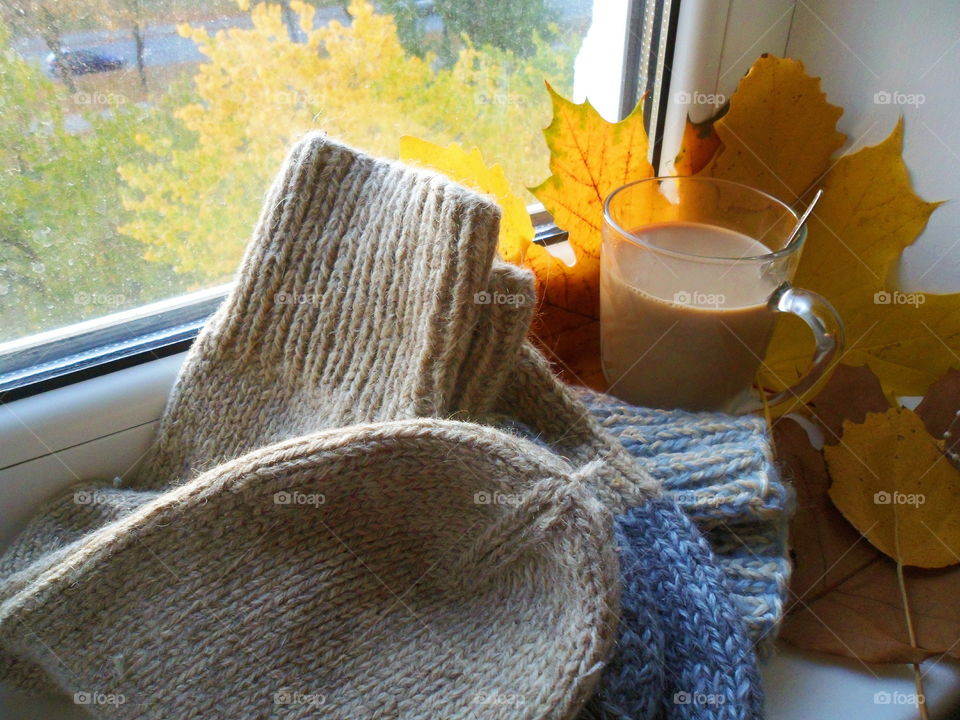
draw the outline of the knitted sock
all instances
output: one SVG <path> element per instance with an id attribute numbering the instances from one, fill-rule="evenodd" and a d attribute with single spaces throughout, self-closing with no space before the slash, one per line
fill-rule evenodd
<path id="1" fill-rule="evenodd" d="M 560 382 L 552 372 L 546 359 L 533 345 L 526 341 L 521 348 L 512 373 L 504 386 L 496 408 L 498 412 L 524 425 L 535 433 L 536 438 L 575 465 L 582 465 L 595 460 L 602 460 L 601 468 L 595 475 L 595 492 L 613 512 L 618 513 L 660 493 L 660 483 L 637 463 L 623 446 L 602 429 L 578 396 L 576 390 Z"/>
<path id="2" fill-rule="evenodd" d="M 191 476 L 262 445 L 324 429 L 361 422 L 424 416 L 445 416 L 456 410 L 481 412 L 494 402 L 529 320 L 533 302 L 520 302 L 510 306 L 477 303 L 478 293 L 489 290 L 532 299 L 531 279 L 527 272 L 500 263 L 491 271 L 499 229 L 499 209 L 491 202 L 437 175 L 374 159 L 315 134 L 296 145 L 269 194 L 232 292 L 203 330 L 182 369 L 159 430 L 157 442 L 134 485 L 153 488 Z"/>
<path id="3" fill-rule="evenodd" d="M 493 260 L 500 213 L 491 203 L 439 177 L 375 160 L 315 135 L 295 147 L 269 195 L 233 292 L 202 332 L 185 363 L 161 423 L 158 440 L 140 471 L 128 482 L 83 484 L 47 506 L 0 562 L 0 663 L 7 678 L 25 687 L 41 687 L 48 676 L 59 689 L 123 692 L 144 702 L 123 706 L 119 716 L 174 717 L 225 707 L 215 688 L 264 690 L 259 675 L 237 657 L 249 643 L 280 664 L 314 659 L 339 641 L 319 632 L 320 647 L 291 643 L 254 637 L 256 629 L 310 615 L 311 597 L 324 597 L 314 613 L 336 629 L 344 620 L 324 607 L 344 602 L 322 595 L 340 575 L 316 560 L 327 525 L 305 512 L 301 536 L 287 527 L 274 546 L 256 547 L 241 559 L 245 577 L 225 590 L 217 577 L 222 555 L 251 543 L 275 507 L 264 507 L 260 493 L 278 486 L 294 498 L 347 493 L 351 482 L 371 501 L 403 519 L 395 533 L 385 530 L 391 519 L 360 504 L 340 519 L 358 526 L 328 533 L 339 540 L 370 526 L 386 544 L 378 557 L 361 551 L 358 564 L 383 574 L 408 566 L 417 545 L 439 549 L 432 526 L 460 528 L 464 563 L 442 583 L 454 608 L 481 601 L 496 612 L 527 657 L 517 671 L 548 685 L 522 692 L 530 717 L 570 717 L 588 697 L 612 643 L 618 590 L 607 521 L 570 467 L 556 459 L 532 496 L 523 475 L 531 449 L 493 431 L 471 426 L 469 432 L 423 420 L 426 426 L 389 425 L 389 435 L 431 443 L 430 453 L 385 446 L 362 432 L 327 431 L 360 422 L 445 414 L 481 415 L 492 407 L 513 365 L 533 308 L 530 274 Z M 491 615 L 475 626 L 458 614 L 463 640 L 452 634 L 445 643 L 476 657 L 494 653 L 497 677 L 511 682 Z M 404 696 L 377 700 L 382 712 L 406 702 L 404 717 L 465 715 L 462 680 L 448 700 Z M 552 545 L 545 531 L 567 546 L 557 556 L 568 570 L 573 558 L 593 553 L 582 577 L 542 577 L 523 561 Z M 525 640 L 517 624 L 524 613 L 544 611 L 543 620 L 564 625 L 557 648 L 537 648 L 533 638 L 557 634 L 542 627 Z M 440 480 L 450 488 L 408 493 L 402 475 L 445 467 Z M 325 470 L 316 455 L 318 438 L 344 443 L 347 465 Z M 465 528 L 464 501 L 498 511 Z M 214 617 L 236 615 L 241 637 L 219 636 Z M 255 698 L 234 696 L 247 713 L 269 714 L 262 692 Z M 390 679 L 403 687 L 403 672 L 424 673 L 423 661 L 407 661 Z M 414 555 L 413 569 L 445 568 L 449 552 L 430 562 Z M 236 505 L 228 494 L 252 489 L 260 503 Z M 575 586 L 581 600 L 548 600 L 551 592 Z M 492 717 L 517 717 L 515 710 L 494 697 Z M 501 687 L 488 677 L 481 689 L 514 694 L 524 683 Z M 482 291 L 514 299 L 508 304 L 483 304 Z M 517 591 L 527 609 L 511 611 L 508 594 Z M 384 603 L 359 603 L 382 620 Z M 316 688 L 333 681 L 326 676 L 304 674 Z M 509 503 L 477 501 L 478 495 L 517 498 Z M 289 597 L 292 603 L 272 614 L 264 609 Z M 519 569 L 533 585 L 506 577 Z M 209 645 L 200 664 L 190 650 Z M 525 508 L 529 515 L 523 522 L 509 519 Z M 448 647 L 433 660 L 440 672 Z M 197 690 L 185 697 L 174 681 Z M 369 665 L 348 676 L 359 683 Z M 242 474 L 255 467 L 255 482 Z"/>
<path id="4" fill-rule="evenodd" d="M 605 671 L 599 695 L 604 717 L 619 720 L 657 716 L 650 699 L 659 699 L 659 711 L 665 719 L 755 720 L 763 716 L 763 700 L 754 650 L 727 590 L 722 571 L 716 566 L 710 547 L 673 499 L 658 498 L 633 508 L 616 520 L 616 535 L 621 554 L 622 603 L 621 632 L 615 659 Z M 652 638 L 645 630 L 651 622 L 659 628 L 659 637 Z M 663 639 L 659 652 L 649 643 Z"/>
<path id="5" fill-rule="evenodd" d="M 58 560 L 55 551 L 153 499 L 155 494 L 249 450 L 323 429 L 360 422 L 420 416 L 483 413 L 494 403 L 529 324 L 533 306 L 532 278 L 528 272 L 493 259 L 500 224 L 497 206 L 438 175 L 371 158 L 320 135 L 310 135 L 293 148 L 269 193 L 231 293 L 199 335 L 181 370 L 152 447 L 140 468 L 122 482 L 83 482 L 47 505 L 0 561 L 0 576 L 11 577 L 36 561 L 35 573 Z M 512 304 L 482 304 L 476 298 L 482 291 L 516 299 Z"/>
<path id="6" fill-rule="evenodd" d="M 771 439 L 763 418 L 635 407 L 608 395 L 582 390 L 578 394 L 605 431 L 615 437 L 652 476 L 663 484 L 664 494 L 675 499 L 708 539 L 732 597 L 749 635 L 760 652 L 770 652 L 785 605 L 790 569 L 787 547 L 787 528 L 794 506 L 793 492 L 780 476 L 773 459 Z"/>
<path id="7" fill-rule="evenodd" d="M 572 718 L 591 694 L 615 638 L 618 587 L 609 516 L 585 485 L 586 478 L 554 455 L 524 440 L 480 425 L 423 418 L 339 428 L 264 447 L 183 483 L 67 547 L 57 563 L 27 582 L 0 585 L 0 645 L 24 667 L 41 668 L 63 692 L 112 699 L 86 706 L 97 717 L 176 720 L 203 717 L 448 718 Z"/>
<path id="8" fill-rule="evenodd" d="M 493 203 L 436 175 L 377 160 L 316 134 L 295 145 L 270 191 L 231 294 L 201 332 L 181 370 L 154 445 L 140 469 L 122 482 L 83 482 L 47 504 L 0 560 L 0 576 L 8 592 L 15 592 L 61 562 L 70 545 L 148 503 L 170 487 L 249 450 L 323 429 L 365 421 L 465 412 L 482 414 L 494 403 L 526 331 L 533 308 L 532 278 L 527 271 L 493 260 L 499 225 L 499 210 Z M 42 676 L 0 652 L 0 673 L 18 678 L 20 685 L 43 686 Z M 509 304 L 483 304 L 481 292 L 514 300 Z"/>

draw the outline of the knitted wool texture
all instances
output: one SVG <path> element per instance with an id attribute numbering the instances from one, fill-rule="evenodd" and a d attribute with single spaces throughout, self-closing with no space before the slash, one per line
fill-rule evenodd
<path id="1" fill-rule="evenodd" d="M 739 629 L 745 621 L 752 640 L 765 646 L 771 642 L 782 609 L 789 566 L 786 557 L 786 531 L 791 495 L 779 479 L 772 460 L 765 424 L 758 418 L 640 408 L 627 405 L 612 397 L 581 389 L 579 394 L 594 417 L 637 457 L 638 462 L 664 483 L 666 498 L 645 503 L 616 518 L 616 534 L 621 561 L 622 611 L 617 653 L 605 671 L 600 690 L 580 720 L 671 717 L 759 718 L 762 704 L 755 665 L 749 661 L 753 648 Z M 536 439 L 536 434 L 524 424 L 506 421 L 519 434 Z M 686 514 L 708 532 L 715 556 Z"/>
<path id="2" fill-rule="evenodd" d="M 435 717 L 565 718 L 588 698 L 595 673 L 610 651 L 617 604 L 616 562 L 605 512 L 558 457 L 491 429 L 425 418 L 325 431 L 249 454 L 156 497 L 115 523 L 88 535 L 53 568 L 3 602 L 4 646 L 43 667 L 59 687 L 71 693 L 103 693 L 125 698 L 122 704 L 91 707 L 98 715 L 127 718 L 274 717 Z M 476 493 L 517 498 L 513 505 L 475 502 Z"/>
<path id="3" fill-rule="evenodd" d="M 772 456 L 772 446 L 764 419 L 753 416 L 731 416 L 720 413 L 696 413 L 635 407 L 609 396 L 584 390 L 579 395 L 604 430 L 615 436 L 651 475 L 662 482 L 665 494 L 675 500 L 695 522 L 714 550 L 716 564 L 724 571 L 726 586 L 754 644 L 769 651 L 783 613 L 791 567 L 788 557 L 787 532 L 794 505 L 792 489 L 781 480 Z"/>
<path id="4" fill-rule="evenodd" d="M 676 502 L 668 498 L 655 498 L 616 518 L 616 536 L 620 553 L 623 590 L 620 634 L 617 653 L 605 671 L 599 692 L 587 712 L 605 720 L 629 720 L 633 718 L 711 718 L 717 720 L 752 720 L 762 717 L 763 702 L 753 648 L 742 628 L 742 622 L 729 598 L 722 571 L 715 565 L 708 545 Z"/>
<path id="5" fill-rule="evenodd" d="M 664 522 L 681 529 L 674 560 L 649 571 L 684 588 L 690 569 L 716 605 L 717 630 L 724 633 L 731 605 L 701 540 L 673 514 L 657 512 L 659 485 L 594 419 L 573 392 L 555 381 L 542 357 L 523 339 L 533 302 L 483 306 L 473 300 L 481 290 L 532 297 L 529 274 L 493 261 L 498 225 L 496 206 L 440 177 L 369 158 L 317 135 L 295 147 L 270 193 L 234 290 L 193 346 L 165 413 L 156 444 L 136 476 L 123 484 L 83 484 L 45 507 L 0 562 L 0 646 L 3 677 L 23 687 L 119 694 L 126 702 L 93 708 L 98 714 L 121 717 L 304 717 L 365 717 L 567 718 L 578 714 L 594 690 L 619 630 L 618 573 L 628 584 L 633 565 L 616 563 L 610 516 L 617 513 L 620 550 L 653 542 Z M 673 598 L 646 592 L 623 606 L 656 625 L 664 642 L 658 662 L 674 656 L 698 678 L 711 677 L 732 655 L 700 642 L 688 592 Z M 504 410 L 536 431 L 545 447 L 489 427 L 439 418 L 479 419 Z M 726 717 L 754 717 L 758 693 L 707 681 L 728 701 Z M 619 649 L 615 666 L 643 672 L 650 658 Z M 652 683 L 631 691 L 662 700 L 663 685 Z M 738 660 L 746 678 L 754 666 L 749 650 Z M 605 703 L 618 702 L 616 692 L 600 691 Z M 689 635 L 682 650 L 674 644 L 685 627 Z"/>

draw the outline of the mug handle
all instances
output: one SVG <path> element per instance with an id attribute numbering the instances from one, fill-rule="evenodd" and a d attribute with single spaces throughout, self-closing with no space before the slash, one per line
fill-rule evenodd
<path id="1" fill-rule="evenodd" d="M 770 298 L 768 305 L 774 311 L 796 315 L 806 323 L 814 335 L 816 346 L 811 367 L 803 377 L 793 386 L 767 398 L 767 405 L 773 406 L 793 397 L 800 397 L 820 380 L 844 347 L 844 329 L 842 320 L 833 306 L 822 296 L 814 292 L 793 287 L 789 282 L 783 282 Z"/>

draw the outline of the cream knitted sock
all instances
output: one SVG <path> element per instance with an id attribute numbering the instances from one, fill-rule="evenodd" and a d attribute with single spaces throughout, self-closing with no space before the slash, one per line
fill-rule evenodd
<path id="1" fill-rule="evenodd" d="M 16 660 L 14 681 L 35 681 L 41 667 L 57 687 L 81 699 L 96 717 L 167 720 L 207 717 L 403 718 L 410 720 L 469 717 L 507 720 L 572 718 L 594 690 L 615 638 L 619 590 L 609 515 L 584 485 L 586 477 L 543 448 L 493 428 L 436 419 L 418 419 L 337 428 L 261 448 L 167 491 L 66 547 L 43 572 L 5 578 L 0 588 L 0 645 Z"/>
<path id="2" fill-rule="evenodd" d="M 261 445 L 328 428 L 368 421 L 485 412 L 494 403 L 532 313 L 532 288 L 529 273 L 499 262 L 491 271 L 499 227 L 499 209 L 491 202 L 438 176 L 366 156 L 315 134 L 295 146 L 268 197 L 232 293 L 202 332 L 181 372 L 160 428 L 158 441 L 134 484 L 138 487 L 156 487 L 189 477 Z M 489 290 L 524 300 L 509 305 L 480 303 L 481 293 Z"/>
<path id="3" fill-rule="evenodd" d="M 533 310 L 532 275 L 494 259 L 501 211 L 491 202 L 439 176 L 367 156 L 316 133 L 294 146 L 269 192 L 232 292 L 201 332 L 183 366 L 162 419 L 156 442 L 134 475 L 116 483 L 84 483 L 53 503 L 72 503 L 73 512 L 42 512 L 0 563 L 0 573 L 9 574 L 35 562 L 55 562 L 54 550 L 122 516 L 153 497 L 135 491 L 160 491 L 252 449 L 324 429 L 361 422 L 424 416 L 480 416 L 491 408 L 512 367 Z M 483 303 L 486 298 L 512 298 L 510 303 Z"/>
<path id="4" fill-rule="evenodd" d="M 294 148 L 270 193 L 232 294 L 205 328 L 184 367 L 164 417 L 158 441 L 134 485 L 157 488 L 177 477 L 183 479 L 256 447 L 322 429 L 359 422 L 421 416 L 478 418 L 497 408 L 538 429 L 553 447 L 577 466 L 603 459 L 596 490 L 615 512 L 658 492 L 659 484 L 640 468 L 623 448 L 602 431 L 573 392 L 557 380 L 537 350 L 523 341 L 533 310 L 532 278 L 527 271 L 493 260 L 499 227 L 499 208 L 439 176 L 376 160 L 315 134 Z M 196 423 L 203 416 L 219 418 L 217 423 Z"/>

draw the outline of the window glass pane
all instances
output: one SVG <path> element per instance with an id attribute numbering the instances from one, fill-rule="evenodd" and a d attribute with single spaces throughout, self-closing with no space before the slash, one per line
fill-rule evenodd
<path id="1" fill-rule="evenodd" d="M 319 129 L 378 155 L 396 156 L 402 134 L 480 147 L 489 161 L 501 162 L 518 194 L 547 177 L 547 154 L 541 131 L 551 117 L 544 79 L 567 96 L 572 91 L 574 59 L 590 24 L 592 0 L 369 0 L 261 3 L 251 0 L 5 0 L 0 7 L 0 342 L 131 308 L 222 283 L 230 277 L 247 242 L 267 186 L 291 142 L 306 130 Z"/>

